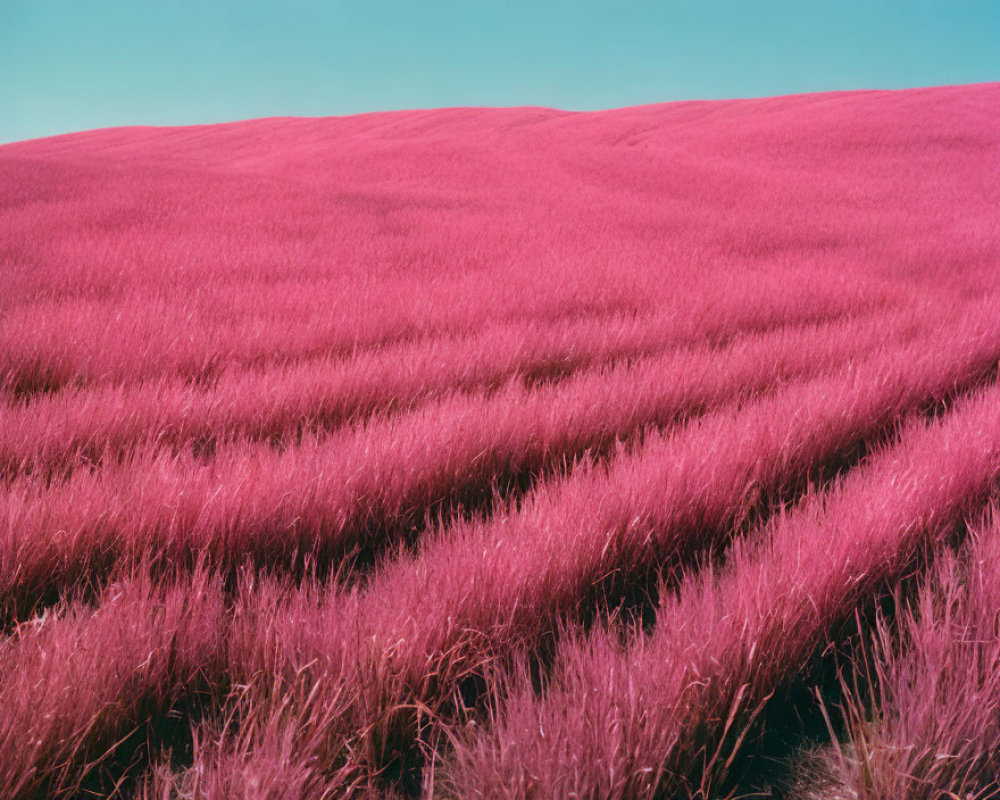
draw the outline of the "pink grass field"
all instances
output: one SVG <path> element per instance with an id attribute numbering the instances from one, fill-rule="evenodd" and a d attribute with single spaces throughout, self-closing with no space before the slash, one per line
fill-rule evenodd
<path id="1" fill-rule="evenodd" d="M 587 113 L 533 108 L 408 111 L 322 119 L 281 118 L 195 127 L 104 129 L 0 146 L 0 798 L 586 800 L 781 798 L 788 800 L 988 800 L 1000 790 L 1000 84 L 657 105 Z"/>

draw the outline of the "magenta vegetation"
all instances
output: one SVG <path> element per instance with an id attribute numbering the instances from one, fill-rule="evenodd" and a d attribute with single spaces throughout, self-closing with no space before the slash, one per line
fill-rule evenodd
<path id="1" fill-rule="evenodd" d="M 0 146 L 0 798 L 27 798 L 638 800 L 750 797 L 932 800 L 1000 797 L 1000 315 L 1000 84 L 653 106 L 585 114 L 535 109 L 463 109 L 84 133 Z"/>

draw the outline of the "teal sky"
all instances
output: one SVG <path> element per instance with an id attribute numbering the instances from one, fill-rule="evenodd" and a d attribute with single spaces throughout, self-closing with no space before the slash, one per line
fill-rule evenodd
<path id="1" fill-rule="evenodd" d="M 637 0 L 509 0 L 494 2 L 471 0 L 284 0 L 0 0 L 0 142 L 124 124 L 183 124 L 279 115 L 324 115 L 388 109 L 470 105 L 543 105 L 574 109 L 594 109 L 682 99 L 756 96 L 854 88 L 891 88 L 1000 80 L 1000 0 L 742 0 L 641 1 Z"/>

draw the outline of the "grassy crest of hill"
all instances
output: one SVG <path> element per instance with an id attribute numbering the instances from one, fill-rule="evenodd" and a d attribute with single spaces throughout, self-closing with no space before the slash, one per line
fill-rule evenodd
<path id="1" fill-rule="evenodd" d="M 0 146 L 0 797 L 299 798 L 718 798 L 752 793 L 791 798 L 836 791 L 867 800 L 998 797 L 997 591 L 984 565 L 994 554 L 1000 486 L 1000 84 L 650 106 L 584 113 L 537 109 L 459 109 L 88 132 Z"/>

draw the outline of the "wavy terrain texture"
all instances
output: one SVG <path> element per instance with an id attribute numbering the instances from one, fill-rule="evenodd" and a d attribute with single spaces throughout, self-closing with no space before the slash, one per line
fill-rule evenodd
<path id="1" fill-rule="evenodd" d="M 510 800 L 706 800 L 742 797 L 879 800 L 1000 799 L 1000 584 L 993 568 L 1000 546 L 1000 84 L 656 105 L 588 113 L 532 108 L 407 111 L 321 119 L 280 118 L 195 127 L 106 129 L 0 146 L 0 798 Z"/>

